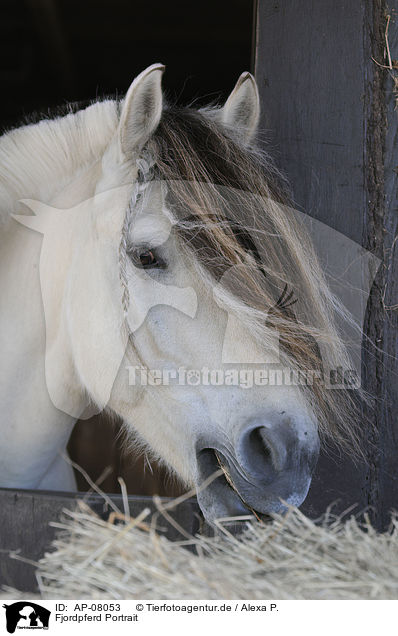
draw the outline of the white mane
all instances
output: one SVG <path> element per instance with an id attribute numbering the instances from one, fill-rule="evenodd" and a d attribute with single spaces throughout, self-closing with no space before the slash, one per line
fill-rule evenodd
<path id="1" fill-rule="evenodd" d="M 0 137 L 0 226 L 4 227 L 11 213 L 15 213 L 18 200 L 29 197 L 45 202 L 66 185 L 74 174 L 98 160 L 105 149 L 116 129 L 118 122 L 118 104 L 114 99 L 95 103 L 83 110 L 53 119 L 48 119 L 13 130 Z"/>

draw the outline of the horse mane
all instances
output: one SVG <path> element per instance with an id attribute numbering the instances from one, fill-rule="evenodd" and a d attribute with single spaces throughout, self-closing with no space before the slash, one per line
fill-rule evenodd
<path id="1" fill-rule="evenodd" d="M 73 113 L 73 107 L 68 106 L 66 116 L 60 116 L 59 110 L 53 119 L 47 117 L 35 123 L 31 123 L 8 131 L 0 139 L 0 227 L 4 228 L 10 218 L 10 214 L 17 212 L 18 201 L 23 198 L 31 198 L 43 201 L 47 201 L 61 189 L 83 168 L 98 160 L 102 155 L 117 127 L 119 114 L 117 101 L 108 99 L 93 103 L 84 109 Z"/>

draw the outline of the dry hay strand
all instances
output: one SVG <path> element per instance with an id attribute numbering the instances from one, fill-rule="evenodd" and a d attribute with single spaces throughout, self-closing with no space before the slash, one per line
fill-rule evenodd
<path id="1" fill-rule="evenodd" d="M 398 109 L 398 60 L 392 59 L 391 54 L 389 40 L 389 28 L 392 16 L 390 14 L 386 14 L 386 24 L 384 37 L 385 41 L 385 50 L 384 54 L 387 61 L 387 64 L 380 63 L 372 57 L 371 59 L 376 63 L 378 67 L 384 69 L 388 70 L 393 83 L 393 92 L 395 100 L 395 109 Z"/>
<path id="2" fill-rule="evenodd" d="M 315 523 L 294 507 L 290 507 L 285 515 L 275 515 L 271 522 L 245 521 L 244 533 L 234 537 L 228 530 L 225 520 L 219 523 L 219 533 L 215 537 L 196 536 L 179 542 L 171 541 L 159 533 L 156 526 L 161 516 L 168 518 L 174 503 L 163 505 L 156 499 L 157 512 L 151 514 L 147 508 L 135 518 L 114 512 L 108 521 L 104 521 L 81 500 L 75 511 L 65 510 L 62 521 L 50 524 L 60 529 L 50 551 L 38 562 L 37 579 L 42 599 L 77 598 L 142 599 L 398 599 L 398 517 L 393 515 L 390 530 L 383 534 L 376 533 L 365 514 L 365 521 L 361 523 L 353 516 L 345 521 L 329 512 Z M 18 592 L 9 589 L 5 593 Z"/>

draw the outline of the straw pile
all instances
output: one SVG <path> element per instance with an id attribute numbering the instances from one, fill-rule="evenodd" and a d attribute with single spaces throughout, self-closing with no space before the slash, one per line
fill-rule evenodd
<path id="1" fill-rule="evenodd" d="M 218 537 L 195 536 L 180 542 L 171 542 L 155 530 L 154 516 L 163 520 L 170 515 L 158 501 L 158 512 L 153 515 L 146 509 L 135 519 L 114 513 L 108 521 L 102 520 L 82 501 L 75 511 L 65 511 L 63 521 L 52 524 L 60 529 L 49 553 L 39 562 L 37 575 L 40 593 L 43 599 L 72 598 L 149 599 L 398 599 L 398 518 L 393 515 L 390 532 L 378 535 L 367 520 L 361 524 L 353 517 L 344 521 L 327 513 L 321 522 L 314 523 L 292 506 L 285 516 L 275 516 L 271 523 L 245 522 L 245 532 L 238 537 L 231 535 L 226 524 L 221 524 Z"/>

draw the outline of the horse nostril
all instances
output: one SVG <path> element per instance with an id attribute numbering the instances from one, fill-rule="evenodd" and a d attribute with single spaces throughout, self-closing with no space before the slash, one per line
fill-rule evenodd
<path id="1" fill-rule="evenodd" d="M 259 426 L 244 434 L 240 447 L 240 458 L 248 473 L 259 476 L 261 475 L 270 477 L 284 470 L 287 460 L 287 446 L 285 437 L 279 431 L 263 426 Z"/>
<path id="2" fill-rule="evenodd" d="M 258 449 L 261 453 L 263 458 L 266 459 L 268 458 L 271 459 L 271 453 L 270 449 L 265 440 L 263 434 L 262 436 L 262 431 L 263 427 L 259 427 L 250 432 L 250 445 Z"/>

